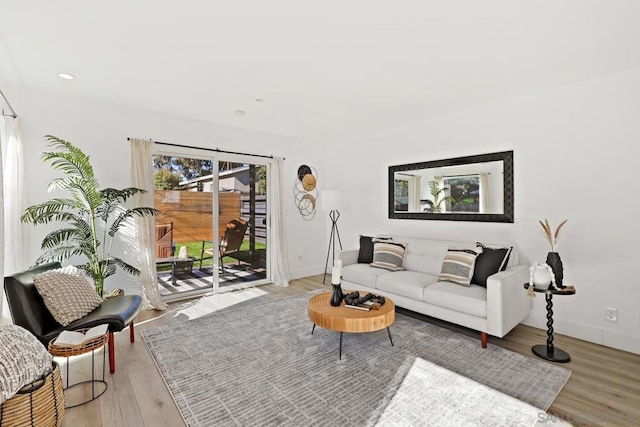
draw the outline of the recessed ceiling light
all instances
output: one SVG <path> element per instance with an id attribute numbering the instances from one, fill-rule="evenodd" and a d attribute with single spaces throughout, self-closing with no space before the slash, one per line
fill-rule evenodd
<path id="1" fill-rule="evenodd" d="M 245 111 L 243 110 L 236 110 L 232 113 L 235 113 L 233 114 L 240 117 L 245 115 Z"/>
<path id="2" fill-rule="evenodd" d="M 58 76 L 63 79 L 70 80 L 76 79 L 75 78 L 75 76 L 67 73 L 58 73 Z"/>
<path id="3" fill-rule="evenodd" d="M 260 98 L 256 98 L 255 101 L 257 103 L 263 103 L 264 101 L 264 99 Z"/>

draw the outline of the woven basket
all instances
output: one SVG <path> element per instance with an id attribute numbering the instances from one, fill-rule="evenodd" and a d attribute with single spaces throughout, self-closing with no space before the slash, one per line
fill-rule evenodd
<path id="1" fill-rule="evenodd" d="M 65 403 L 62 380 L 58 363 L 53 361 L 53 370 L 42 378 L 21 388 L 13 397 L 5 401 L 0 407 L 0 427 L 44 426 L 54 426 L 58 427 L 62 425 L 65 411 Z"/>
<path id="2" fill-rule="evenodd" d="M 59 345 L 54 344 L 55 339 L 51 340 L 48 345 L 48 351 L 55 357 L 69 357 L 84 354 L 90 351 L 98 349 L 104 346 L 108 340 L 108 334 L 106 334 L 97 336 L 77 345 L 69 345 L 65 344 Z M 77 332 L 86 333 L 90 328 L 78 329 Z"/>

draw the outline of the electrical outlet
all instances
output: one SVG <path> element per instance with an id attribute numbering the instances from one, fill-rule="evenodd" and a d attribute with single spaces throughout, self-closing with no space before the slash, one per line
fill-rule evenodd
<path id="1" fill-rule="evenodd" d="M 617 322 L 618 318 L 618 313 L 617 308 L 605 308 L 605 320 L 613 322 Z"/>

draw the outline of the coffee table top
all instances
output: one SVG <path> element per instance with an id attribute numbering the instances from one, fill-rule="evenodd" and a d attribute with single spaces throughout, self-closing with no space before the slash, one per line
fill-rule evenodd
<path id="1" fill-rule="evenodd" d="M 364 311 L 345 307 L 343 301 L 340 306 L 334 307 L 330 305 L 331 291 L 313 296 L 308 302 L 308 315 L 310 320 L 319 327 L 339 332 L 348 332 L 352 333 L 371 332 L 387 328 L 395 321 L 395 305 L 391 299 L 385 297 L 385 303 L 377 310 Z"/>

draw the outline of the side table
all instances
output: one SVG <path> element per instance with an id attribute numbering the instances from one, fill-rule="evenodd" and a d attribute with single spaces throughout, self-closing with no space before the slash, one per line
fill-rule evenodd
<path id="1" fill-rule="evenodd" d="M 91 384 L 91 398 L 83 401 L 65 406 L 66 409 L 76 407 L 92 401 L 96 399 L 106 392 L 108 386 L 105 380 L 105 368 L 106 352 L 104 347 L 108 340 L 108 333 L 90 339 L 78 345 L 58 345 L 54 344 L 56 337 L 49 342 L 48 346 L 48 350 L 51 355 L 55 357 L 66 357 L 66 380 L 64 389 L 65 393 L 71 388 L 85 384 Z M 88 353 L 91 352 L 91 380 L 83 381 L 70 385 L 69 380 L 69 357 Z M 103 347 L 102 368 L 102 379 L 95 379 L 95 351 Z M 103 384 L 103 389 L 97 393 L 96 384 Z M 84 333 L 89 329 L 82 329 L 77 331 Z M 68 404 L 69 398 L 65 394 L 65 399 Z"/>
<path id="2" fill-rule="evenodd" d="M 534 292 L 539 293 L 544 293 L 545 295 L 547 315 L 547 341 L 546 345 L 534 345 L 532 348 L 532 352 L 539 357 L 553 362 L 566 363 L 571 360 L 570 355 L 565 351 L 559 348 L 555 347 L 553 343 L 554 339 L 553 332 L 553 303 L 552 299 L 553 295 L 573 295 L 576 293 L 575 289 L 569 290 L 565 288 L 550 288 L 545 290 L 534 288 Z M 529 283 L 525 283 L 523 288 L 528 289 L 530 285 Z"/>

